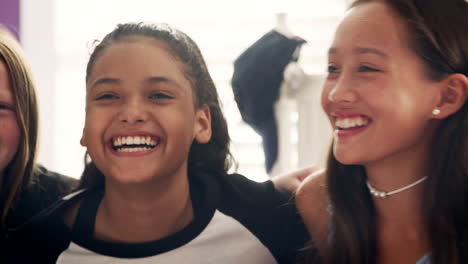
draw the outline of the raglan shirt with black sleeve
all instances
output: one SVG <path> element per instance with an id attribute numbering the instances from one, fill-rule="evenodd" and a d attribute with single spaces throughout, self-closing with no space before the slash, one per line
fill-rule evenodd
<path id="1" fill-rule="evenodd" d="M 10 255 L 15 263 L 88 263 L 92 264 L 111 263 L 137 263 L 141 264 L 154 263 L 195 263 L 211 264 L 226 263 L 247 264 L 294 263 L 299 250 L 303 248 L 309 237 L 290 195 L 285 192 L 275 189 L 271 181 L 257 183 L 237 174 L 226 175 L 226 174 L 200 171 L 189 176 L 191 197 L 195 216 L 193 221 L 183 229 L 167 237 L 154 241 L 133 244 L 98 240 L 94 236 L 94 226 L 97 209 L 104 194 L 104 189 L 80 190 L 64 198 L 47 209 L 20 228 L 9 235 Z M 81 200 L 79 211 L 73 227 L 69 228 L 63 221 L 63 214 L 67 206 Z"/>

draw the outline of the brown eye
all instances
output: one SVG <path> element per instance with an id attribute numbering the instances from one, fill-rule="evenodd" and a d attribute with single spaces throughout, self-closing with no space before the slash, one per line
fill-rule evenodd
<path id="1" fill-rule="evenodd" d="M 172 99 L 175 98 L 171 96 L 164 93 L 158 92 L 152 94 L 148 97 L 151 99 Z"/>
<path id="2" fill-rule="evenodd" d="M 0 103 L 0 110 L 6 110 L 14 112 L 16 111 L 14 107 L 8 104 L 2 103 Z"/>
<path id="3" fill-rule="evenodd" d="M 336 66 L 330 65 L 327 67 L 327 72 L 330 73 L 338 73 L 340 72 L 338 68 Z"/>
<path id="4" fill-rule="evenodd" d="M 380 72 L 381 70 L 367 66 L 363 66 L 359 67 L 359 72 Z"/>
<path id="5" fill-rule="evenodd" d="M 95 100 L 97 101 L 108 100 L 114 99 L 118 99 L 118 96 L 117 96 L 113 94 L 110 93 L 106 94 L 102 94 L 98 96 L 97 96 Z"/>

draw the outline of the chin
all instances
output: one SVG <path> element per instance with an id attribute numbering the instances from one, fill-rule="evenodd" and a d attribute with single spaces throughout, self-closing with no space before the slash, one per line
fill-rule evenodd
<path id="1" fill-rule="evenodd" d="M 140 177 L 136 176 L 138 177 L 130 177 L 132 178 L 126 177 L 115 177 L 114 176 L 113 181 L 118 183 L 122 185 L 138 185 L 147 183 L 151 181 L 152 180 L 145 177 Z"/>
<path id="2" fill-rule="evenodd" d="M 334 149 L 334 151 L 333 153 L 336 160 L 342 164 L 347 165 L 353 165 L 362 164 L 362 159 L 359 159 L 356 154 L 358 153 L 351 151 L 346 151 Z"/>
<path id="3" fill-rule="evenodd" d="M 336 160 L 342 164 L 345 165 L 355 165 L 358 163 L 356 163 L 351 159 L 340 158 L 335 156 Z"/>
<path id="4" fill-rule="evenodd" d="M 121 184 L 141 184 L 149 182 L 151 182 L 154 177 L 154 175 L 147 173 L 139 173 L 138 171 L 132 170 L 135 172 L 131 173 L 127 173 L 128 170 L 121 171 L 123 170 L 115 170 L 106 175 L 106 178 L 108 178 L 112 181 Z"/>

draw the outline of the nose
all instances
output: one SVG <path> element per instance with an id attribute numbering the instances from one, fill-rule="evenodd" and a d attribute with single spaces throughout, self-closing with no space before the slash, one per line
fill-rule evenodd
<path id="1" fill-rule="evenodd" d="M 352 78 L 345 73 L 342 73 L 335 82 L 332 87 L 328 95 L 328 100 L 335 103 L 342 104 L 350 104 L 355 102 L 358 98 L 358 94 L 355 88 L 356 84 L 353 82 Z"/>
<path id="2" fill-rule="evenodd" d="M 131 124 L 143 123 L 147 121 L 149 116 L 149 114 L 144 103 L 137 99 L 132 99 L 122 104 L 121 110 L 119 114 L 119 120 L 124 123 Z"/>

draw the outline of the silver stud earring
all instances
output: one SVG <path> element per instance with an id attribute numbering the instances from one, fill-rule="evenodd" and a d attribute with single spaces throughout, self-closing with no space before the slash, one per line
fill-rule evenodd
<path id="1" fill-rule="evenodd" d="M 433 115 L 438 115 L 442 112 L 440 110 L 436 108 L 436 110 L 435 108 L 432 112 Z"/>

